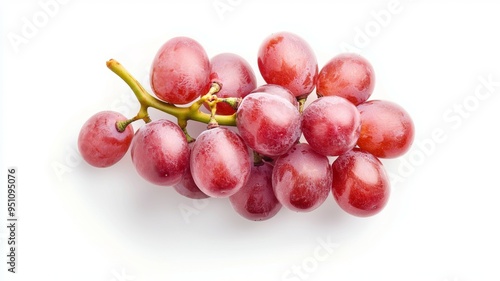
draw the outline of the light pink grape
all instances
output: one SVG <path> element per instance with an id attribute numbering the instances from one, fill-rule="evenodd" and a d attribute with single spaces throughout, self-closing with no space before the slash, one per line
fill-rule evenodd
<path id="1" fill-rule="evenodd" d="M 196 41 L 187 37 L 174 37 L 166 42 L 158 51 L 153 61 L 150 76 L 151 87 L 156 96 L 160 99 L 167 102 L 175 104 L 186 104 L 191 102 L 203 94 L 207 93 L 210 86 L 210 63 L 207 54 L 201 45 Z"/>
<path id="2" fill-rule="evenodd" d="M 263 155 L 272 157 L 281 155 L 289 150 L 299 138 L 301 134 L 301 117 L 297 108 L 284 98 L 264 93 L 251 93 L 243 99 L 238 109 L 236 120 L 238 131 L 245 142 L 250 148 Z"/>
<path id="3" fill-rule="evenodd" d="M 91 165 L 97 167 L 109 167 L 121 160 L 128 150 L 133 138 L 134 132 L 132 125 L 127 126 L 123 132 L 119 132 L 116 126 L 116 122 L 126 120 L 126 117 L 117 112 L 109 111 L 102 111 L 91 116 L 84 124 L 80 130 L 78 138 L 78 149 L 84 160 Z"/>
<path id="4" fill-rule="evenodd" d="M 298 103 L 297 99 L 289 90 L 282 86 L 274 84 L 265 84 L 258 87 L 251 92 L 254 93 L 265 93 L 273 95 L 282 97 L 289 101 L 296 107 L 298 107 Z"/>
<path id="5" fill-rule="evenodd" d="M 168 120 L 163 119 L 159 119 L 142 126 L 137 132 L 132 142 L 131 154 L 133 163 L 139 175 L 148 181 L 156 185 L 169 186 L 174 185 L 180 181 L 189 164 L 189 149 L 186 137 L 178 125 Z"/>
<path id="6" fill-rule="evenodd" d="M 210 81 L 219 83 L 222 86 L 220 91 L 216 93 L 217 97 L 222 98 L 226 98 L 231 97 L 240 98 L 244 97 L 256 88 L 256 77 L 249 63 L 242 57 L 236 54 L 230 53 L 223 53 L 213 57 L 210 62 L 211 64 L 211 68 Z M 217 104 L 217 114 L 226 115 L 234 114 L 236 110 L 226 103 L 222 102 Z"/>
<path id="7" fill-rule="evenodd" d="M 281 208 L 281 206 L 274 193 L 272 185 L 272 175 L 273 167 L 271 164 L 263 162 L 262 164 L 253 166 L 251 172 L 248 182 L 236 193 L 229 197 L 232 206 L 236 212 L 246 219 L 257 221 L 267 220 L 275 216 Z"/>
<path id="8" fill-rule="evenodd" d="M 201 199 L 208 198 L 209 196 L 202 192 L 199 188 L 194 181 L 191 171 L 190 166 L 189 164 L 180 181 L 180 182 L 174 185 L 174 189 L 180 194 L 188 198 L 195 199 Z M 194 142 L 189 142 L 190 154 L 193 146 L 194 146 Z"/>
<path id="9" fill-rule="evenodd" d="M 229 197 L 241 189 L 248 180 L 250 175 L 252 164 L 252 157 L 250 151 L 239 135 L 229 129 L 222 127 L 216 127 L 202 132 L 198 137 L 191 152 L 190 163 L 190 168 L 194 181 L 201 191 L 211 197 Z"/>

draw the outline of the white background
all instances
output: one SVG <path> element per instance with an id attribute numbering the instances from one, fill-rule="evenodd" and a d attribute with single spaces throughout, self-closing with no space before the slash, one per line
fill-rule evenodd
<path id="1" fill-rule="evenodd" d="M 94 280 L 98 281 L 193 280 L 419 280 L 437 281 L 499 280 L 500 248 L 499 160 L 500 76 L 499 5 L 491 1 L 389 1 L 247 1 L 243 0 L 167 1 L 9 1 L 1 1 L 1 143 L 2 199 L 0 216 L 6 225 L 6 170 L 12 166 L 18 167 L 18 262 L 16 275 L 6 272 L 7 239 L 9 234 L 3 222 L 0 230 L 1 252 L 1 280 Z M 137 175 L 128 155 L 117 165 L 107 169 L 92 168 L 81 160 L 75 147 L 80 126 L 93 114 L 102 110 L 116 110 L 132 118 L 138 108 L 132 93 L 121 80 L 105 67 L 106 60 L 116 58 L 147 87 L 149 66 L 158 48 L 168 39 L 179 35 L 192 37 L 204 46 L 209 57 L 225 51 L 236 53 L 249 60 L 262 84 L 256 61 L 257 49 L 264 38 L 277 30 L 294 32 L 308 41 L 316 53 L 320 67 L 349 45 L 372 62 L 377 78 L 373 99 L 389 99 L 403 106 L 413 117 L 416 127 L 416 139 L 412 150 L 404 157 L 384 162 L 392 177 L 393 189 L 389 204 L 383 212 L 374 217 L 361 219 L 343 213 L 330 197 L 320 208 L 310 213 L 295 213 L 284 209 L 273 219 L 263 222 L 252 222 L 239 217 L 225 199 L 197 201 L 181 197 L 173 189 L 151 186 Z M 153 118 L 165 117 L 158 112 L 152 111 Z M 490 81 L 488 89 L 481 81 Z M 183 216 L 182 210 L 191 211 Z"/>

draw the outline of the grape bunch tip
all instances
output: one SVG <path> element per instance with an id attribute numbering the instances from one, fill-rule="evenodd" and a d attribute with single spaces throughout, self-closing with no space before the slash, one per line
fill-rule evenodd
<path id="1" fill-rule="evenodd" d="M 101 168 L 110 167 L 122 159 L 129 151 L 135 170 L 146 181 L 155 185 L 172 187 L 181 195 L 192 199 L 213 198 L 228 198 L 236 213 L 248 220 L 261 221 L 274 217 L 283 207 L 295 212 L 312 212 L 330 198 L 345 212 L 356 217 L 370 217 L 383 210 L 390 197 L 390 181 L 380 158 L 395 158 L 404 155 L 411 147 L 416 131 L 409 113 L 393 101 L 370 99 L 375 88 L 374 68 L 367 59 L 358 54 L 342 53 L 333 57 L 320 68 L 312 47 L 299 35 L 289 32 L 277 32 L 265 38 L 257 51 L 258 71 L 266 83 L 258 86 L 256 74 L 246 59 L 234 53 L 222 53 L 209 57 L 201 44 L 189 37 L 174 37 L 165 42 L 158 50 L 152 62 L 150 76 L 151 94 L 117 60 L 111 59 L 106 62 L 107 67 L 128 84 L 141 107 L 136 115 L 128 118 L 117 112 L 107 111 L 99 112 L 89 118 L 82 126 L 78 138 L 78 149 L 84 160 L 90 165 Z M 152 120 L 148 112 L 151 107 L 177 118 L 177 123 L 164 119 Z M 207 124 L 207 129 L 196 136 L 189 135 L 188 125 L 191 120 Z M 318 96 L 307 107 L 304 101 L 314 92 Z M 131 124 L 140 120 L 145 123 L 134 132 Z M 226 126 L 234 126 L 236 130 L 229 130 Z"/>

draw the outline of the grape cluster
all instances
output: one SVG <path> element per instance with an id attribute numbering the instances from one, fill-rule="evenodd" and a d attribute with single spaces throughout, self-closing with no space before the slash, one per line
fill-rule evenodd
<path id="1" fill-rule="evenodd" d="M 154 95 L 149 94 L 116 60 L 109 60 L 106 65 L 131 87 L 141 106 L 137 115 L 129 119 L 119 113 L 107 111 L 95 114 L 82 127 L 78 140 L 79 152 L 89 164 L 98 167 L 108 167 L 116 163 L 129 151 L 137 173 L 147 181 L 156 185 L 171 186 L 181 195 L 196 199 L 212 197 L 228 198 L 237 213 L 250 220 L 265 220 L 274 216 L 282 207 L 299 212 L 310 212 L 326 201 L 330 193 L 341 208 L 350 214 L 362 217 L 374 215 L 384 209 L 390 194 L 390 185 L 387 174 L 379 158 L 396 158 L 408 151 L 414 139 L 414 125 L 410 116 L 401 106 L 387 100 L 369 100 L 375 85 L 374 69 L 367 59 L 357 54 L 345 53 L 335 56 L 320 69 L 314 52 L 304 39 L 290 32 L 273 33 L 263 41 L 258 51 L 258 68 L 266 84 L 258 86 L 256 76 L 249 63 L 239 55 L 228 53 L 218 54 L 210 59 L 201 45 L 189 37 L 176 37 L 169 40 L 159 49 L 152 63 L 150 81 Z M 151 120 L 147 112 L 150 106 L 177 117 L 177 124 L 167 119 Z M 189 119 L 206 123 L 208 128 L 194 138 L 188 133 L 187 126 Z M 146 123 L 135 132 L 130 123 L 143 119 Z M 318 98 L 306 106 L 306 99 L 314 90 Z"/>

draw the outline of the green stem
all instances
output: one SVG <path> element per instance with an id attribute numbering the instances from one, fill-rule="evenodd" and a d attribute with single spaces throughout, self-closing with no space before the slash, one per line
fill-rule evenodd
<path id="1" fill-rule="evenodd" d="M 133 122 L 142 118 L 146 123 L 151 121 L 147 113 L 147 109 L 151 107 L 177 117 L 177 118 L 184 127 L 187 123 L 187 120 L 194 120 L 208 124 L 211 120 L 212 116 L 199 110 L 206 99 L 220 90 L 220 85 L 214 82 L 209 92 L 189 107 L 179 107 L 173 104 L 162 101 L 151 95 L 119 62 L 113 59 L 111 59 L 106 62 L 107 67 L 121 78 L 131 89 L 134 93 L 141 106 L 141 108 L 137 116 L 133 118 Z M 236 126 L 236 114 L 227 116 L 221 115 L 215 115 L 213 117 L 219 125 L 232 126 Z"/>
<path id="2" fill-rule="evenodd" d="M 115 125 L 116 125 L 116 129 L 120 132 L 121 132 L 125 131 L 126 127 L 133 122 L 137 120 L 134 118 L 130 119 L 121 121 L 117 121 Z"/>
<path id="3" fill-rule="evenodd" d="M 211 113 L 211 118 L 208 124 L 207 128 L 210 129 L 214 128 L 219 127 L 219 125 L 215 118 L 216 114 L 216 102 L 212 102 L 210 103 Z"/>
<path id="4" fill-rule="evenodd" d="M 223 102 L 228 104 L 235 110 L 237 110 L 242 100 L 242 98 L 220 98 L 219 97 L 218 102 Z"/>
<path id="5" fill-rule="evenodd" d="M 116 122 L 116 127 L 119 132 L 121 132 L 125 131 L 126 127 L 130 124 L 138 120 L 143 120 L 147 123 L 151 122 L 151 120 L 149 116 L 147 111 L 147 107 L 141 106 L 141 107 L 137 115 L 134 117 L 130 119 Z"/>
<path id="6" fill-rule="evenodd" d="M 305 104 L 307 100 L 307 95 L 306 97 L 298 98 L 297 100 L 299 104 L 299 112 L 302 114 L 305 108 Z"/>
<path id="7" fill-rule="evenodd" d="M 183 131 L 185 136 L 188 143 L 194 142 L 196 139 L 190 136 L 190 134 L 188 132 L 186 127 L 182 128 Z"/>

